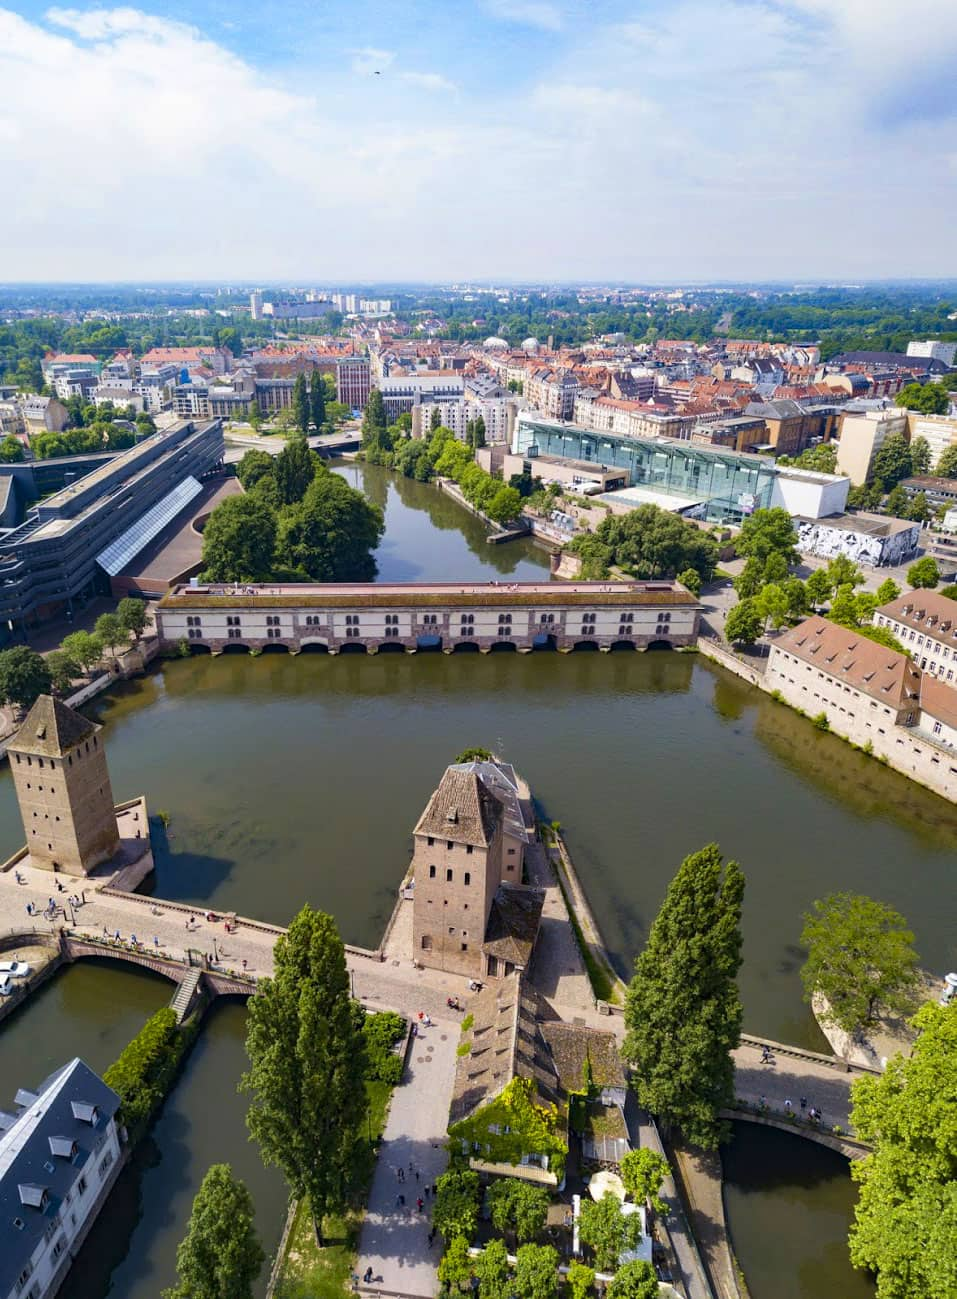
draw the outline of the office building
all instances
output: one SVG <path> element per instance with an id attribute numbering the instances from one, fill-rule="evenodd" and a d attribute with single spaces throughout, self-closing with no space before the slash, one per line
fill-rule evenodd
<path id="1" fill-rule="evenodd" d="M 839 443 L 837 449 L 837 470 L 846 475 L 855 486 L 865 483 L 869 477 L 874 458 L 889 436 L 899 433 L 908 435 L 908 419 L 907 412 L 879 401 L 849 402 L 839 417 Z"/>
<path id="2" fill-rule="evenodd" d="M 364 408 L 368 400 L 370 388 L 370 362 L 368 356 L 343 356 L 336 361 L 336 379 L 337 401 L 355 410 Z"/>
<path id="3" fill-rule="evenodd" d="M 907 345 L 907 357 L 925 358 L 940 361 L 947 367 L 953 367 L 957 353 L 957 343 L 937 340 L 913 340 Z"/>

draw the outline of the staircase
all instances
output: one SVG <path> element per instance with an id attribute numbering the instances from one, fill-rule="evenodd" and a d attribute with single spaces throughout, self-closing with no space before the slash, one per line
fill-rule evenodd
<path id="1" fill-rule="evenodd" d="M 202 972 L 195 969 L 189 969 L 175 992 L 170 1004 L 175 1013 L 177 1024 L 181 1024 L 186 1017 L 198 991 Z"/>

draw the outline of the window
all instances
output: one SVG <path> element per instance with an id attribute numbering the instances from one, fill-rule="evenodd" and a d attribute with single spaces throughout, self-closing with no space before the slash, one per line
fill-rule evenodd
<path id="1" fill-rule="evenodd" d="M 237 616 L 228 615 L 226 619 L 227 627 L 240 627 L 240 618 Z"/>
<path id="2" fill-rule="evenodd" d="M 421 620 L 423 625 L 433 626 L 437 624 L 437 615 L 433 614 L 428 614 L 423 616 Z"/>
<path id="3" fill-rule="evenodd" d="M 436 876 L 436 865 L 429 865 L 429 878 L 434 879 Z"/>
<path id="4" fill-rule="evenodd" d="M 385 622 L 387 626 L 396 626 L 399 620 L 397 615 L 386 615 Z"/>
<path id="5" fill-rule="evenodd" d="M 81 1196 L 85 1193 L 87 1186 L 87 1182 L 85 1176 L 81 1176 L 77 1183 L 77 1194 Z"/>
<path id="6" fill-rule="evenodd" d="M 464 884 L 469 887 L 470 884 L 470 872 L 464 872 Z"/>
<path id="7" fill-rule="evenodd" d="M 942 732 L 942 725 L 940 721 L 935 721 L 933 725 L 933 734 L 938 735 Z"/>
<path id="8" fill-rule="evenodd" d="M 474 850 L 472 845 L 470 844 L 466 846 L 466 851 L 467 855 L 472 855 Z"/>
<path id="9" fill-rule="evenodd" d="M 358 615 L 346 615 L 345 622 L 347 626 L 357 626 L 359 623 L 359 619 Z"/>
<path id="10" fill-rule="evenodd" d="M 399 627 L 390 625 L 385 628 L 385 636 L 388 638 L 394 638 L 399 636 Z"/>
<path id="11" fill-rule="evenodd" d="M 446 882 L 453 882 L 453 873 L 452 869 L 446 869 Z"/>
<path id="12" fill-rule="evenodd" d="M 554 614 L 542 614 L 540 618 L 540 623 L 543 625 L 552 625 L 554 622 Z"/>
<path id="13" fill-rule="evenodd" d="M 272 639 L 279 639 L 282 635 L 281 628 L 273 626 L 267 628 L 267 638 Z"/>
<path id="14" fill-rule="evenodd" d="M 188 627 L 197 627 L 201 626 L 201 618 L 198 616 L 187 616 L 186 623 Z"/>
<path id="15" fill-rule="evenodd" d="M 460 944 L 460 949 L 463 953 L 468 951 L 468 945 L 465 941 Z"/>
<path id="16" fill-rule="evenodd" d="M 634 619 L 634 614 L 630 612 L 628 613 L 624 613 L 620 615 L 620 619 L 621 623 L 633 623 Z"/>
<path id="17" fill-rule="evenodd" d="M 596 621 L 596 613 L 586 613 L 582 615 L 582 622 L 586 624 L 594 624 Z"/>
<path id="18" fill-rule="evenodd" d="M 422 935 L 421 940 L 421 949 L 425 951 L 432 951 L 432 939 L 430 935 Z"/>
<path id="19" fill-rule="evenodd" d="M 474 624 L 474 615 L 470 614 L 463 614 L 460 619 L 462 626 L 470 626 Z"/>
<path id="20" fill-rule="evenodd" d="M 33 1270 L 32 1263 L 28 1262 L 20 1274 L 16 1282 L 16 1292 L 19 1294 L 31 1276 Z"/>
<path id="21" fill-rule="evenodd" d="M 66 1241 L 65 1236 L 61 1236 L 54 1245 L 51 1251 L 51 1258 L 55 1260 L 63 1253 L 66 1247 Z"/>
<path id="22" fill-rule="evenodd" d="M 512 623 L 512 614 L 499 614 L 498 621 L 500 625 Z"/>
<path id="23" fill-rule="evenodd" d="M 453 841 L 447 841 L 447 850 L 451 851 L 452 850 L 454 846 Z"/>
<path id="24" fill-rule="evenodd" d="M 434 836 L 428 836 L 427 841 L 428 846 L 434 846 Z"/>
<path id="25" fill-rule="evenodd" d="M 230 627 L 227 631 L 227 638 L 236 640 L 241 638 L 241 629 L 234 627 Z"/>
<path id="26" fill-rule="evenodd" d="M 357 638 L 360 633 L 359 628 L 354 626 L 348 626 L 346 629 L 346 638 Z"/>
<path id="27" fill-rule="evenodd" d="M 506 638 L 510 636 L 512 628 L 509 626 L 505 625 L 498 628 L 498 634 L 499 638 Z"/>
<path id="28" fill-rule="evenodd" d="M 98 1173 L 101 1179 L 104 1176 L 112 1163 L 114 1158 L 112 1150 L 108 1150 L 99 1164 Z"/>

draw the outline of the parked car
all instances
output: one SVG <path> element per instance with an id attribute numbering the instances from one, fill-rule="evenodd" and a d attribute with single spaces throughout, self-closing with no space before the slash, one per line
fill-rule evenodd
<path id="1" fill-rule="evenodd" d="M 0 996 L 8 996 L 14 994 L 15 986 L 9 974 L 0 974 Z"/>
<path id="2" fill-rule="evenodd" d="M 26 978 L 31 972 L 31 967 L 26 963 L 15 960 L 13 961 L 0 961 L 0 976 L 8 976 L 12 978 Z"/>

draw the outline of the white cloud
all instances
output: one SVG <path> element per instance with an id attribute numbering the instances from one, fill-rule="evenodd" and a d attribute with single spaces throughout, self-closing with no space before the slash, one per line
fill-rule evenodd
<path id="1" fill-rule="evenodd" d="M 364 47 L 351 50 L 353 71 L 361 75 L 373 75 L 386 69 L 395 61 L 395 52 L 369 47 Z"/>
<path id="2" fill-rule="evenodd" d="M 560 31 L 564 24 L 563 13 L 559 6 L 546 0 L 483 0 L 483 8 L 491 17 L 554 32 Z"/>
<path id="3" fill-rule="evenodd" d="M 409 71 L 401 73 L 401 79 L 407 83 L 428 91 L 442 91 L 451 92 L 456 90 L 456 84 L 440 74 L 432 72 L 423 72 Z"/>

